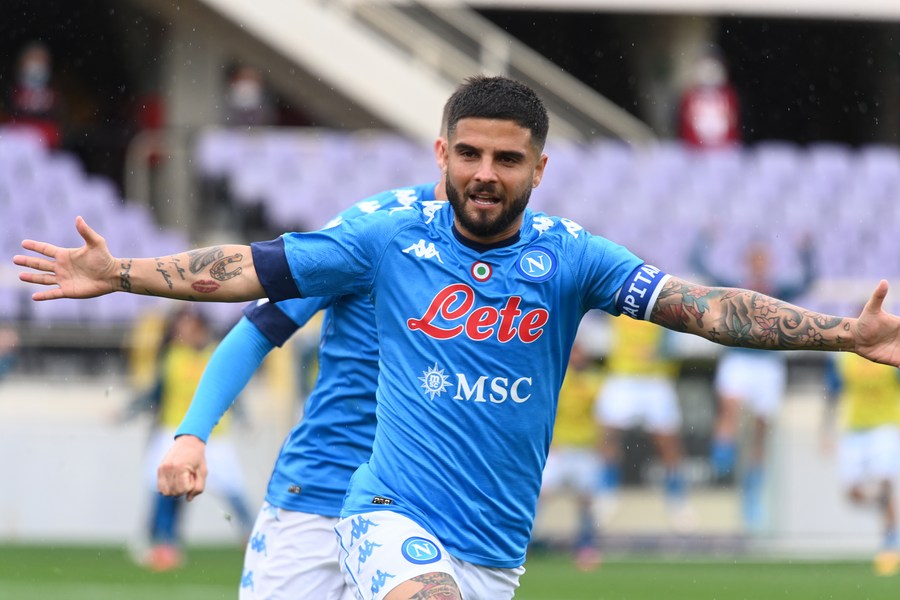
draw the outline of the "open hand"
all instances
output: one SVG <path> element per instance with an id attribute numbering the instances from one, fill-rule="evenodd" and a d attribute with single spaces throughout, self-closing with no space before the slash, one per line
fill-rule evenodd
<path id="1" fill-rule="evenodd" d="M 80 215 L 76 220 L 76 229 L 85 241 L 85 245 L 79 248 L 64 248 L 48 243 L 27 239 L 22 242 L 23 248 L 41 255 L 45 258 L 28 255 L 15 255 L 13 261 L 16 265 L 40 271 L 39 273 L 23 272 L 19 274 L 20 280 L 34 284 L 59 287 L 34 293 L 32 299 L 38 301 L 62 298 L 89 298 L 103 295 L 116 291 L 117 287 L 114 283 L 118 278 L 128 282 L 127 272 L 130 267 L 130 262 L 121 264 L 109 252 L 105 239 L 88 226 Z M 120 272 L 125 274 L 123 278 L 119 276 Z"/>

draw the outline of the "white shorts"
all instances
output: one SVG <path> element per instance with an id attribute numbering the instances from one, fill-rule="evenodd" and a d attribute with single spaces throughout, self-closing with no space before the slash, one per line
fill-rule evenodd
<path id="1" fill-rule="evenodd" d="M 600 393 L 599 400 L 595 406 L 595 416 L 603 426 L 619 429 L 628 429 L 642 425 L 649 431 L 655 433 L 671 433 L 677 431 L 681 423 L 681 413 L 675 386 L 670 379 L 663 377 L 614 376 L 607 379 Z"/>
<path id="2" fill-rule="evenodd" d="M 763 351 L 755 352 L 727 351 L 720 360 L 715 377 L 715 389 L 720 396 L 728 396 L 740 399 L 744 406 L 753 413 L 759 416 L 769 418 L 774 417 L 781 405 L 785 390 L 787 378 L 787 367 L 783 358 L 774 351 L 767 352 Z"/>
<path id="3" fill-rule="evenodd" d="M 228 438 L 219 438 L 211 436 L 205 448 L 205 453 L 208 469 L 208 474 L 206 484 L 206 490 L 212 493 L 228 497 L 245 495 L 245 486 L 240 463 L 235 447 Z M 152 490 L 157 490 L 157 474 L 159 465 L 172 445 L 174 440 L 175 429 L 162 428 L 154 433 L 149 444 L 147 452 L 147 469 L 148 485 Z"/>
<path id="4" fill-rule="evenodd" d="M 596 491 L 600 468 L 600 461 L 596 449 L 586 448 L 560 447 L 551 446 L 546 465 L 543 472 L 542 491 L 551 492 L 567 489 L 582 493 L 592 494 Z"/>
<path id="5" fill-rule="evenodd" d="M 352 600 L 356 596 L 346 585 L 339 565 L 338 544 L 334 528 L 339 519 L 308 513 L 284 510 L 265 503 L 260 511 L 246 549 L 239 596 L 240 600 L 296 600 L 302 598 L 313 598 L 325 600 Z"/>
<path id="6" fill-rule="evenodd" d="M 900 429 L 891 425 L 886 425 L 874 429 L 844 433 L 841 438 L 838 450 L 838 463 L 841 480 L 846 486 L 850 486 L 872 481 L 885 480 L 893 480 L 900 472 Z"/>
<path id="7" fill-rule="evenodd" d="M 356 590 L 357 600 L 381 600 L 398 585 L 414 577 L 431 572 L 447 573 L 457 582 L 463 597 L 468 600 L 505 600 L 513 598 L 521 576 L 525 571 L 524 567 L 506 569 L 478 566 L 451 556 L 434 536 L 409 518 L 388 510 L 364 513 L 340 520 L 335 528 L 339 539 L 341 564 L 348 586 Z"/>

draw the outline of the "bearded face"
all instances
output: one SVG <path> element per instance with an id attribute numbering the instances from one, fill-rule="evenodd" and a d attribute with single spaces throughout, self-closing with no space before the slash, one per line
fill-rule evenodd
<path id="1" fill-rule="evenodd" d="M 505 239 L 515 234 L 521 224 L 522 215 L 529 201 L 532 189 L 539 184 L 547 158 L 532 144 L 530 131 L 514 122 L 500 119 L 461 118 L 443 149 L 442 163 L 446 179 L 445 188 L 449 202 L 453 208 L 456 225 L 461 234 L 477 242 L 488 244 Z"/>
<path id="2" fill-rule="evenodd" d="M 446 183 L 446 193 L 459 225 L 466 231 L 480 238 L 493 238 L 501 235 L 509 229 L 521 216 L 528 204 L 532 189 L 528 187 L 512 199 L 505 201 L 499 200 L 500 194 L 495 183 L 473 183 L 462 193 L 456 188 L 448 176 Z M 468 202 L 483 204 L 487 202 L 499 206 L 499 212 L 490 212 L 479 209 L 467 210 Z"/>

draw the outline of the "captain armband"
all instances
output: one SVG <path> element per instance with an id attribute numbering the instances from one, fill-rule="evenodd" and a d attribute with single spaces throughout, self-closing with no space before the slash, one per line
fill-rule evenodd
<path id="1" fill-rule="evenodd" d="M 670 276 L 652 265 L 643 264 L 638 267 L 627 277 L 616 298 L 616 309 L 621 313 L 639 320 L 648 320 L 653 306 L 665 282 Z"/>

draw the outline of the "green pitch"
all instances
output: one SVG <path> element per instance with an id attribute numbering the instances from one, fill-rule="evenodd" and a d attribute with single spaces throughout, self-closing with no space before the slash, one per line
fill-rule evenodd
<path id="1" fill-rule="evenodd" d="M 882 578 L 874 576 L 868 562 L 778 562 L 610 559 L 594 573 L 580 573 L 565 556 L 539 555 L 529 560 L 517 600 L 882 600 L 900 599 L 900 577 Z M 135 566 L 123 549 L 95 547 L 60 547 L 0 546 L 0 599 L 21 600 L 159 600 L 207 600 L 236 598 L 242 559 L 241 549 L 189 549 L 187 566 L 175 572 L 158 574 L 145 571 Z"/>

